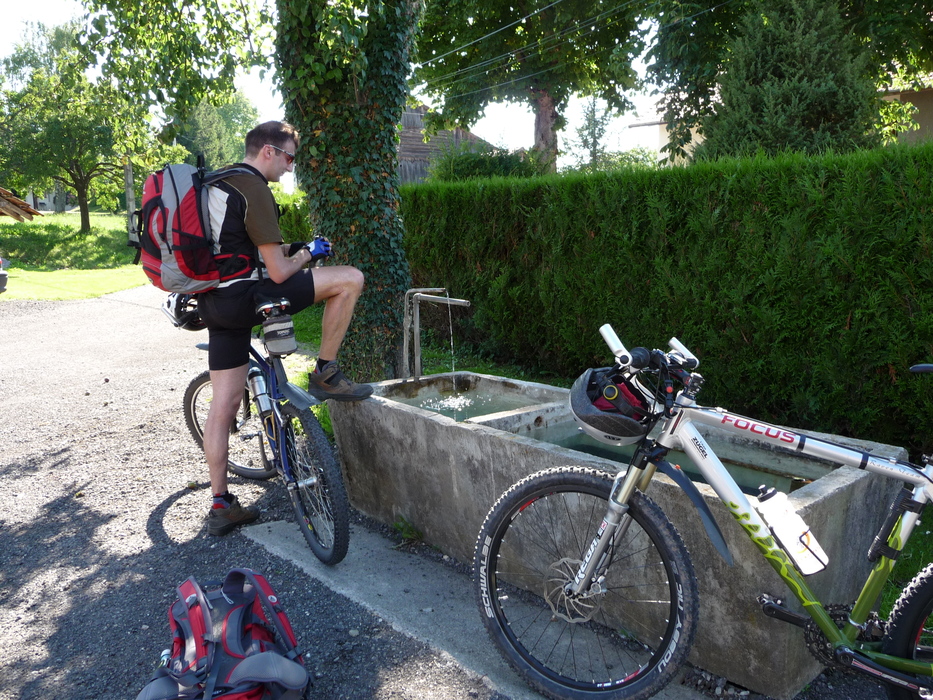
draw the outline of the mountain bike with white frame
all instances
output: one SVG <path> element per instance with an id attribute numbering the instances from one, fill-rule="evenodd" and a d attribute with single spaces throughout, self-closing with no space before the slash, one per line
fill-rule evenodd
<path id="1" fill-rule="evenodd" d="M 698 617 L 698 588 L 689 553 L 670 519 L 646 494 L 657 471 L 671 477 L 698 510 L 711 542 L 730 565 L 733 558 L 707 504 L 692 481 L 666 458 L 673 449 L 683 451 L 809 615 L 800 615 L 766 594 L 758 598 L 765 614 L 788 623 L 817 630 L 824 638 L 822 662 L 858 671 L 886 683 L 894 700 L 933 696 L 933 563 L 904 588 L 887 621 L 879 620 L 873 606 L 933 493 L 933 458 L 924 456 L 920 465 L 886 458 L 697 403 L 704 377 L 697 373 L 698 359 L 674 337 L 668 351 L 635 348 L 629 352 L 608 324 L 599 329 L 616 360 L 611 367 L 587 370 L 571 388 L 571 409 L 580 427 L 595 439 L 616 446 L 638 444 L 629 467 L 616 474 L 578 466 L 547 469 L 524 478 L 507 490 L 490 509 L 479 534 L 474 557 L 474 582 L 479 610 L 491 639 L 512 667 L 533 687 L 550 698 L 636 700 L 652 697 L 672 679 L 690 652 Z M 769 446 L 785 446 L 803 455 L 878 473 L 904 483 L 867 555 L 874 565 L 848 615 L 836 615 L 813 594 L 805 577 L 827 566 L 827 557 L 806 525 L 771 488 L 757 497 L 744 494 L 697 426 L 708 424 Z M 912 366 L 913 372 L 933 372 L 933 364 Z"/>

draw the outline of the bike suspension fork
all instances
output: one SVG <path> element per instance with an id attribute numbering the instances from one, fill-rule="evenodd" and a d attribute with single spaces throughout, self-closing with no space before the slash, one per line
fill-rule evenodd
<path id="1" fill-rule="evenodd" d="M 618 474 L 614 480 L 606 513 L 591 544 L 585 554 L 579 569 L 573 581 L 567 586 L 567 593 L 571 595 L 583 596 L 591 591 L 593 584 L 598 583 L 602 573 L 607 565 L 613 543 L 624 535 L 631 523 L 631 518 L 625 517 L 629 509 L 628 502 L 635 490 L 649 480 L 655 469 L 649 462 L 643 452 L 639 451 L 626 472 Z"/>

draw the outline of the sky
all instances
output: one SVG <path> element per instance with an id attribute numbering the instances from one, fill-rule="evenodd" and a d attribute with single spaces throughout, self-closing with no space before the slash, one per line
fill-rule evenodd
<path id="1" fill-rule="evenodd" d="M 76 0 L 30 0 L 30 2 L 5 3 L 4 20 L 0 25 L 0 57 L 9 55 L 24 35 L 24 24 L 28 21 L 40 21 L 47 25 L 61 24 L 82 14 L 82 5 Z M 485 111 L 485 117 L 477 122 L 469 131 L 495 146 L 509 149 L 530 148 L 533 144 L 534 115 L 528 107 L 515 104 L 490 104 Z M 636 106 L 636 113 L 613 119 L 607 130 L 604 146 L 611 151 L 626 150 L 639 146 L 657 150 L 657 130 L 649 127 L 629 128 L 631 124 L 655 120 L 654 98 L 642 94 L 631 98 Z M 280 95 L 269 80 L 259 80 L 258 71 L 237 78 L 237 88 L 254 103 L 260 115 L 260 121 L 281 119 L 285 116 Z M 565 114 L 568 124 L 561 133 L 561 148 L 566 149 L 566 140 L 576 138 L 576 130 L 582 123 L 584 100 L 572 99 Z M 568 158 L 558 162 L 564 165 Z"/>

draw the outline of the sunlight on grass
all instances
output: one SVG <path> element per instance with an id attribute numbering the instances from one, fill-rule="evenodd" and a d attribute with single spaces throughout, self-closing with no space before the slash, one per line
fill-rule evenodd
<path id="1" fill-rule="evenodd" d="M 139 266 L 127 265 L 118 268 L 95 270 L 76 270 L 34 271 L 12 268 L 7 269 L 8 279 L 6 291 L 0 295 L 0 302 L 14 300 L 68 300 L 92 298 L 118 291 L 146 284 L 147 279 Z"/>

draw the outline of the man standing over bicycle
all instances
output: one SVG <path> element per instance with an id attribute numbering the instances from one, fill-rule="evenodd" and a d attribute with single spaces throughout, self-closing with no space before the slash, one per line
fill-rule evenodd
<path id="1" fill-rule="evenodd" d="M 278 209 L 268 183 L 278 182 L 284 173 L 291 172 L 300 138 L 295 128 L 286 122 L 270 121 L 256 127 L 246 135 L 244 162 L 237 165 L 252 172 L 233 175 L 211 187 L 209 209 L 212 229 L 217 235 L 221 253 L 232 257 L 224 276 L 232 274 L 233 278 L 198 296 L 198 308 L 209 331 L 209 361 L 213 398 L 204 429 L 203 446 L 209 469 L 213 501 L 206 521 L 211 535 L 224 535 L 236 527 L 258 519 L 258 507 L 243 506 L 228 492 L 227 477 L 228 439 L 246 384 L 252 328 L 263 321 L 256 313 L 255 295 L 290 299 L 290 313 L 297 313 L 317 302 L 325 302 L 319 358 L 309 381 L 309 391 L 318 398 L 351 401 L 365 399 L 372 394 L 372 386 L 350 382 L 337 366 L 336 358 L 364 284 L 363 274 L 352 266 L 307 267 L 311 263 L 331 255 L 331 243 L 321 237 L 309 243 L 284 244 L 278 224 Z"/>

